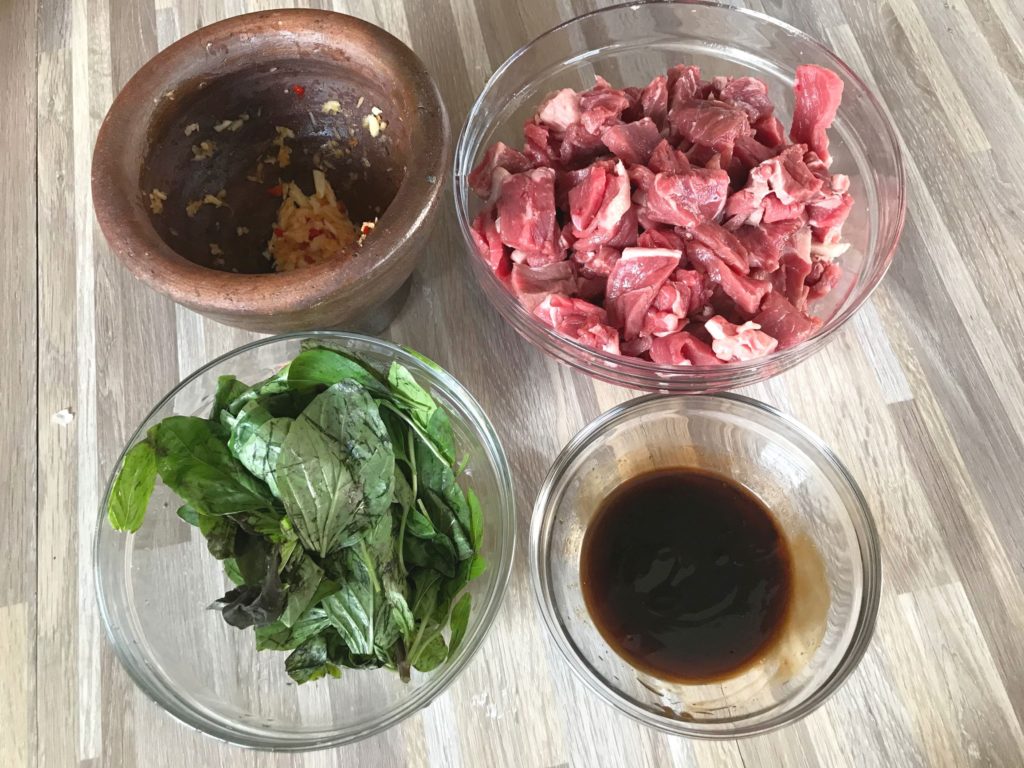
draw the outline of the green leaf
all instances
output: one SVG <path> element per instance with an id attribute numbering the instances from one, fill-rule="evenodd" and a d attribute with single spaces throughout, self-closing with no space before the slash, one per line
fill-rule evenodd
<path id="1" fill-rule="evenodd" d="M 449 578 L 456 577 L 458 560 L 455 548 L 450 539 L 442 534 L 437 534 L 429 539 L 423 539 L 407 536 L 403 546 L 404 560 L 408 567 L 415 566 L 421 568 L 431 569 Z"/>
<path id="2" fill-rule="evenodd" d="M 443 637 L 439 632 L 431 635 L 429 640 L 425 643 L 411 662 L 412 666 L 421 672 L 430 672 L 442 664 L 448 656 L 448 649 Z"/>
<path id="3" fill-rule="evenodd" d="M 375 638 L 375 626 L 378 608 L 381 599 L 380 586 L 376 572 L 376 567 L 365 541 L 361 540 L 354 546 L 345 549 L 342 554 L 345 576 L 339 585 L 338 591 L 324 598 L 321 603 L 334 627 L 354 654 L 370 655 L 374 652 Z"/>
<path id="4" fill-rule="evenodd" d="M 394 452 L 376 405 L 365 389 L 350 380 L 332 386 L 314 399 L 291 427 L 282 445 L 276 469 L 276 479 L 286 511 L 304 545 L 322 557 L 335 550 L 369 527 L 391 506 L 394 478 Z"/>
<path id="5" fill-rule="evenodd" d="M 200 418 L 184 416 L 171 416 L 150 429 L 149 438 L 156 455 L 156 467 L 164 483 L 201 514 L 215 515 L 273 508 L 274 500 L 265 484 L 251 476 L 245 468 L 229 453 L 222 427 Z"/>
<path id="6" fill-rule="evenodd" d="M 469 531 L 472 545 L 474 550 L 478 552 L 482 546 L 483 534 L 483 516 L 479 501 L 475 493 L 472 489 L 467 489 L 465 494 L 469 511 Z"/>
<path id="7" fill-rule="evenodd" d="M 419 426 L 426 430 L 433 415 L 437 410 L 437 406 L 431 395 L 419 384 L 405 367 L 395 361 L 391 366 L 388 373 L 388 382 L 393 392 L 405 402 L 406 409 Z"/>
<path id="8" fill-rule="evenodd" d="M 246 580 L 246 585 L 233 588 L 217 601 L 221 605 L 222 615 L 226 622 L 232 626 L 243 629 L 252 626 L 263 626 L 271 624 L 277 620 L 284 608 L 285 596 L 277 567 L 278 563 L 276 552 L 272 552 L 265 560 L 265 569 L 258 585 L 253 585 L 253 579 L 246 571 L 242 559 L 238 560 L 239 567 Z"/>
<path id="9" fill-rule="evenodd" d="M 429 358 L 415 350 L 406 346 L 401 347 L 407 352 L 428 366 L 438 371 L 444 372 L 444 369 L 438 364 Z"/>
<path id="10" fill-rule="evenodd" d="M 206 538 L 207 548 L 211 555 L 218 560 L 222 560 L 235 556 L 235 541 L 238 528 L 232 520 L 225 516 L 212 517 L 202 515 L 199 519 L 200 525 L 200 530 Z"/>
<path id="11" fill-rule="evenodd" d="M 456 602 L 452 608 L 451 615 L 449 620 L 451 632 L 448 647 L 448 656 L 449 658 L 454 656 L 464 637 L 467 629 L 471 605 L 471 595 L 467 592 Z"/>
<path id="12" fill-rule="evenodd" d="M 279 620 L 286 627 L 292 627 L 310 605 L 324 577 L 323 571 L 311 558 L 303 556 L 296 567 L 291 568 L 289 573 L 287 599 L 285 608 Z"/>
<path id="13" fill-rule="evenodd" d="M 179 507 L 176 514 L 181 519 L 187 523 L 195 527 L 199 528 L 199 513 L 192 507 L 186 504 Z"/>
<path id="14" fill-rule="evenodd" d="M 431 416 L 426 428 L 428 434 L 437 448 L 449 464 L 454 463 L 455 449 L 454 436 L 449 416 L 444 410 L 438 408 Z"/>
<path id="15" fill-rule="evenodd" d="M 231 375 L 223 375 L 218 377 L 217 387 L 211 412 L 209 417 L 210 421 L 219 421 L 222 412 L 226 412 L 231 415 L 227 410 L 230 403 L 249 389 L 248 385 Z"/>
<path id="16" fill-rule="evenodd" d="M 223 566 L 225 574 L 230 581 L 236 585 L 240 586 L 244 584 L 244 580 L 238 567 L 237 561 L 233 558 L 228 558 L 223 561 Z"/>
<path id="17" fill-rule="evenodd" d="M 246 403 L 257 398 L 266 398 L 271 395 L 279 394 L 288 392 L 289 386 L 287 379 L 288 375 L 288 366 L 286 366 L 266 379 L 241 391 L 229 402 L 225 409 L 233 415 L 237 415 Z"/>
<path id="18" fill-rule="evenodd" d="M 471 543 L 469 533 L 448 505 L 432 491 L 428 490 L 425 497 L 430 501 L 431 518 L 436 529 L 450 538 L 454 545 L 459 560 L 465 560 L 471 558 L 475 552 Z"/>
<path id="19" fill-rule="evenodd" d="M 256 650 L 293 650 L 310 638 L 321 633 L 330 627 L 330 622 L 323 608 L 317 607 L 311 607 L 290 628 L 285 626 L 279 619 L 272 624 L 262 627 L 255 627 Z"/>
<path id="20" fill-rule="evenodd" d="M 469 532 L 471 528 L 471 513 L 464 492 L 457 482 L 450 466 L 442 463 L 423 441 L 418 441 L 416 447 L 416 461 L 419 480 L 424 489 L 431 491 L 451 510 L 465 532 Z"/>
<path id="21" fill-rule="evenodd" d="M 292 652 L 285 661 L 285 667 L 288 674 L 292 679 L 301 684 L 315 680 L 328 675 L 336 678 L 340 677 L 341 673 L 337 666 L 329 661 L 326 640 L 321 634 L 310 638 Z"/>
<path id="22" fill-rule="evenodd" d="M 143 521 L 148 503 L 154 489 L 157 470 L 156 455 L 150 441 L 146 440 L 132 447 L 126 454 L 120 470 L 112 486 L 108 508 L 108 518 L 114 530 L 133 532 L 137 531 Z"/>
<path id="23" fill-rule="evenodd" d="M 371 392 L 378 396 L 387 394 L 387 390 L 375 375 L 361 363 L 330 349 L 320 348 L 305 349 L 290 363 L 287 377 L 289 385 L 299 388 L 304 387 L 331 386 L 345 380 L 355 381 Z"/>
<path id="24" fill-rule="evenodd" d="M 272 417 L 257 399 L 248 402 L 240 411 L 232 429 L 228 445 L 231 452 L 250 473 L 267 484 L 268 488 L 275 497 L 280 497 L 274 473 L 282 445 L 294 421 L 287 417 Z"/>

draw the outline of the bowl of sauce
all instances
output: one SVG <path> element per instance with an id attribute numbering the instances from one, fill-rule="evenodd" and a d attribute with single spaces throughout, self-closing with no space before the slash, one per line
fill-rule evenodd
<path id="1" fill-rule="evenodd" d="M 726 739 L 756 734 L 794 722 L 824 702 L 853 671 L 869 644 L 878 607 L 880 566 L 877 534 L 863 495 L 840 461 L 816 436 L 769 406 L 732 394 L 694 397 L 650 395 L 618 406 L 585 427 L 558 456 L 536 502 L 531 531 L 531 573 L 545 623 L 572 669 L 601 697 L 641 722 L 679 735 Z"/>

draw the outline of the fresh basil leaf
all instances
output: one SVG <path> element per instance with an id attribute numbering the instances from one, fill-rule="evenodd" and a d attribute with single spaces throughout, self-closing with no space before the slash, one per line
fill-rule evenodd
<path id="1" fill-rule="evenodd" d="M 279 620 L 283 625 L 290 628 L 302 615 L 310 605 L 324 577 L 324 573 L 311 558 L 303 556 L 298 565 L 289 570 L 287 601 Z"/>
<path id="2" fill-rule="evenodd" d="M 285 626 L 280 619 L 270 625 L 255 628 L 256 644 L 256 650 L 293 650 L 310 638 L 321 633 L 330 627 L 330 622 L 323 608 L 313 607 L 308 609 L 290 628 Z"/>
<path id="3" fill-rule="evenodd" d="M 288 383 L 295 388 L 323 386 L 329 387 L 341 381 L 354 380 L 376 396 L 387 395 L 388 391 L 374 374 L 362 364 L 333 350 L 321 347 L 303 350 L 289 365 Z"/>
<path id="4" fill-rule="evenodd" d="M 436 455 L 422 441 L 418 441 L 416 447 L 416 460 L 419 482 L 425 490 L 432 492 L 451 509 L 462 528 L 467 532 L 471 529 L 470 510 L 464 492 L 457 482 L 450 466 L 439 461 Z"/>
<path id="5" fill-rule="evenodd" d="M 423 539 L 431 539 L 438 535 L 438 532 L 430 518 L 421 508 L 413 507 L 408 514 L 406 524 L 406 532 L 411 535 Z"/>
<path id="6" fill-rule="evenodd" d="M 171 416 L 150 429 L 149 438 L 156 456 L 156 467 L 164 483 L 200 513 L 211 515 L 228 514 L 253 510 L 272 509 L 274 500 L 265 484 L 251 476 L 247 470 L 229 453 L 221 426 L 200 418 L 184 416 Z"/>
<path id="7" fill-rule="evenodd" d="M 308 639 L 288 656 L 285 662 L 285 667 L 289 676 L 299 684 L 310 682 L 328 675 L 337 678 L 341 675 L 340 669 L 329 661 L 326 640 L 321 634 Z"/>
<path id="8" fill-rule="evenodd" d="M 223 561 L 223 566 L 226 577 L 234 584 L 240 586 L 244 585 L 244 581 L 237 564 L 234 558 L 228 558 Z"/>
<path id="9" fill-rule="evenodd" d="M 406 346 L 402 346 L 403 350 L 410 354 L 428 366 L 438 371 L 444 372 L 444 369 L 437 363 L 415 350 Z"/>
<path id="10" fill-rule="evenodd" d="M 346 381 L 332 386 L 314 399 L 292 426 L 282 444 L 276 470 L 276 479 L 286 511 L 304 545 L 322 557 L 340 547 L 348 540 L 370 526 L 390 507 L 394 480 L 394 453 L 384 425 L 374 402 L 365 389 L 354 382 Z"/>
<path id="11" fill-rule="evenodd" d="M 353 653 L 367 656 L 374 652 L 376 622 L 378 607 L 381 601 L 380 585 L 376 571 L 376 565 L 364 540 L 342 552 L 342 558 L 345 577 L 340 582 L 338 591 L 324 598 L 321 603 L 334 627 Z"/>
<path id="12" fill-rule="evenodd" d="M 289 390 L 288 378 L 288 365 L 269 377 L 241 391 L 229 402 L 226 408 L 230 413 L 237 416 L 245 404 L 252 400 L 286 392 Z"/>
<path id="13" fill-rule="evenodd" d="M 176 513 L 178 517 L 187 523 L 195 527 L 199 528 L 199 513 L 188 504 L 180 506 Z"/>
<path id="14" fill-rule="evenodd" d="M 437 410 L 437 404 L 429 393 L 417 382 L 408 369 L 394 361 L 388 372 L 388 382 L 393 393 L 404 401 L 405 408 L 422 429 L 427 430 L 433 415 Z"/>
<path id="15" fill-rule="evenodd" d="M 235 550 L 235 541 L 238 528 L 230 518 L 223 516 L 214 517 L 208 516 L 201 516 L 199 522 L 201 531 L 206 538 L 207 548 L 211 555 L 218 560 L 224 560 L 234 556 Z"/>
<path id="16" fill-rule="evenodd" d="M 437 448 L 450 465 L 454 462 L 455 448 L 453 429 L 447 412 L 442 409 L 438 408 L 432 414 L 425 429 Z"/>
<path id="17" fill-rule="evenodd" d="M 453 605 L 449 621 L 451 632 L 448 645 L 448 658 L 453 657 L 461 643 L 467 630 L 471 604 L 471 595 L 467 592 Z"/>
<path id="18" fill-rule="evenodd" d="M 133 532 L 137 531 L 143 521 L 148 504 L 154 488 L 157 471 L 157 461 L 153 446 L 148 440 L 144 440 L 131 448 L 126 454 L 120 470 L 112 486 L 107 512 L 110 524 L 115 530 Z"/>
<path id="19" fill-rule="evenodd" d="M 249 386 L 232 375 L 223 375 L 218 377 L 217 387 L 212 408 L 209 419 L 213 421 L 219 420 L 223 411 L 229 416 L 233 415 L 227 410 L 230 403 L 248 390 Z"/>
<path id="20" fill-rule="evenodd" d="M 274 417 L 256 401 L 250 401 L 241 410 L 232 430 L 228 445 L 231 452 L 252 475 L 265 482 L 273 495 L 279 498 L 280 494 L 275 477 L 275 469 L 282 445 L 294 421 L 287 417 Z"/>
<path id="21" fill-rule="evenodd" d="M 473 556 L 474 551 L 468 532 L 452 510 L 434 491 L 427 490 L 426 497 L 430 503 L 431 519 L 436 529 L 450 538 L 454 545 L 459 560 L 465 560 Z"/>
<path id="22" fill-rule="evenodd" d="M 437 534 L 429 539 L 423 539 L 407 536 L 403 544 L 403 557 L 407 567 L 417 567 L 436 571 L 448 578 L 453 578 L 457 575 L 458 563 L 458 558 L 455 548 L 450 539 L 442 534 Z"/>
<path id="23" fill-rule="evenodd" d="M 472 489 L 467 489 L 465 495 L 469 511 L 469 530 L 472 546 L 475 551 L 479 552 L 482 545 L 483 535 L 483 519 L 482 510 L 478 498 Z"/>
<path id="24" fill-rule="evenodd" d="M 425 642 L 411 662 L 412 666 L 420 672 L 430 672 L 442 664 L 448 656 L 448 649 L 443 637 L 439 632 L 431 635 L 429 640 Z"/>
<path id="25" fill-rule="evenodd" d="M 227 623 L 238 628 L 269 625 L 276 621 L 283 611 L 285 600 L 285 596 L 277 567 L 276 552 L 267 558 L 262 583 L 258 586 L 250 586 L 248 577 L 240 560 L 239 565 L 241 571 L 247 578 L 247 584 L 230 590 L 216 602 L 221 604 L 222 615 Z"/>

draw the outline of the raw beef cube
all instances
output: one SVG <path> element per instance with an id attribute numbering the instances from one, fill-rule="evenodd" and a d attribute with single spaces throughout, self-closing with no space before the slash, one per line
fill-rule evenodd
<path id="1" fill-rule="evenodd" d="M 661 227 L 653 227 L 647 229 L 639 235 L 637 242 L 639 246 L 647 248 L 660 248 L 684 251 L 686 246 L 686 242 L 684 238 L 672 229 Z"/>
<path id="2" fill-rule="evenodd" d="M 675 65 L 667 71 L 668 105 L 670 110 L 678 103 L 690 100 L 703 98 L 701 94 L 702 82 L 700 68 L 696 66 L 686 65 Z"/>
<path id="3" fill-rule="evenodd" d="M 780 258 L 780 268 L 773 274 L 773 283 L 775 291 L 783 294 L 797 309 L 804 309 L 807 301 L 808 289 L 805 281 L 811 271 L 812 261 L 810 250 L 811 244 L 810 228 L 804 226 L 787 241 Z"/>
<path id="4" fill-rule="evenodd" d="M 605 146 L 611 151 L 623 162 L 627 164 L 643 164 L 648 162 L 654 149 L 662 139 L 655 123 L 650 118 L 644 118 L 635 122 L 625 123 L 608 128 L 603 132 L 601 139 Z"/>
<path id="5" fill-rule="evenodd" d="M 747 249 L 748 262 L 751 268 L 772 272 L 778 268 L 783 249 L 793 234 L 803 226 L 803 222 L 797 218 L 773 223 L 763 223 L 755 227 L 745 226 L 734 232 Z"/>
<path id="6" fill-rule="evenodd" d="M 522 304 L 531 311 L 551 293 L 571 294 L 576 292 L 578 285 L 575 263 L 568 261 L 554 262 L 538 267 L 533 267 L 516 264 L 512 267 L 510 285 Z"/>
<path id="7" fill-rule="evenodd" d="M 619 354 L 619 339 L 617 330 L 606 324 L 606 313 L 602 308 L 580 299 L 575 299 L 552 293 L 534 308 L 534 314 L 558 332 L 592 347 L 613 354 Z"/>
<path id="8" fill-rule="evenodd" d="M 502 279 L 508 277 L 512 269 L 512 264 L 508 250 L 502 242 L 501 237 L 497 229 L 493 210 L 488 209 L 480 212 L 475 219 L 471 227 L 471 234 L 475 244 L 481 256 L 495 274 Z"/>
<path id="9" fill-rule="evenodd" d="M 610 326 L 599 323 L 593 323 L 588 326 L 580 327 L 576 335 L 577 341 L 593 348 L 609 354 L 620 355 L 620 339 L 618 330 Z"/>
<path id="10" fill-rule="evenodd" d="M 776 150 L 761 143 L 754 137 L 742 135 L 736 138 L 733 150 L 734 159 L 738 160 L 745 169 L 750 169 L 771 158 L 776 154 Z"/>
<path id="11" fill-rule="evenodd" d="M 548 127 L 529 120 L 524 126 L 524 153 L 532 166 L 554 166 L 559 159 L 558 143 Z"/>
<path id="12" fill-rule="evenodd" d="M 797 67 L 796 73 L 794 114 L 790 132 L 791 141 L 800 144 L 806 144 L 808 148 L 816 153 L 827 166 L 831 163 L 827 130 L 831 125 L 836 115 L 841 100 L 843 89 L 843 81 L 838 75 L 827 69 L 814 65 L 802 65 Z"/>
<path id="13" fill-rule="evenodd" d="M 665 122 L 668 110 L 668 89 L 666 76 L 658 75 L 643 90 L 641 97 L 641 103 L 643 115 L 649 118 L 661 129 L 665 127 Z"/>
<path id="14" fill-rule="evenodd" d="M 782 203 L 806 202 L 817 197 L 821 191 L 823 184 L 822 179 L 815 175 L 804 161 L 805 149 L 802 145 L 794 145 L 787 148 L 775 157 L 765 161 L 763 165 L 769 170 L 768 184 Z"/>
<path id="15" fill-rule="evenodd" d="M 607 246 L 600 246 L 597 250 L 583 251 L 574 251 L 571 258 L 580 266 L 580 274 L 586 277 L 602 277 L 607 278 L 610 274 L 613 267 L 620 257 L 620 250 Z"/>
<path id="16" fill-rule="evenodd" d="M 711 221 L 700 224 L 692 230 L 693 239 L 707 247 L 731 269 L 739 274 L 747 274 L 750 268 L 747 250 L 742 241 L 729 231 Z"/>
<path id="17" fill-rule="evenodd" d="M 774 149 L 782 148 L 786 143 L 784 126 L 778 118 L 774 116 L 769 116 L 760 120 L 753 126 L 755 131 L 755 138 L 764 145 Z"/>
<path id="18" fill-rule="evenodd" d="M 752 320 L 761 326 L 761 330 L 778 340 L 780 349 L 784 349 L 795 345 L 811 336 L 821 326 L 821 320 L 810 317 L 796 308 L 781 293 L 773 292 L 766 296 L 759 313 Z"/>
<path id="19" fill-rule="evenodd" d="M 721 102 L 690 100 L 673 105 L 669 112 L 668 120 L 673 136 L 712 149 L 729 157 L 724 161 L 727 166 L 737 136 L 751 134 L 746 114 L 741 110 Z"/>
<path id="20" fill-rule="evenodd" d="M 670 312 L 658 310 L 652 306 L 648 310 L 644 318 L 641 335 L 653 336 L 655 337 L 666 336 L 680 330 L 682 324 L 680 318 L 676 315 Z"/>
<path id="21" fill-rule="evenodd" d="M 605 128 L 618 123 L 623 112 L 629 108 L 630 104 L 629 99 L 622 90 L 614 88 L 602 76 L 596 76 L 596 83 L 595 87 L 579 95 L 580 123 L 589 134 L 599 136 Z"/>
<path id="22" fill-rule="evenodd" d="M 587 130 L 581 122 L 572 125 L 567 129 L 559 149 L 559 158 L 562 165 L 568 168 L 579 168 L 595 160 L 605 152 L 605 147 L 599 135 L 595 135 Z"/>
<path id="23" fill-rule="evenodd" d="M 690 163 L 685 153 L 674 148 L 668 141 L 663 139 L 654 148 L 646 165 L 648 169 L 654 173 L 687 173 L 690 169 Z"/>
<path id="24" fill-rule="evenodd" d="M 586 179 L 569 193 L 570 212 L 573 225 L 573 234 L 580 240 L 584 240 L 587 248 L 606 243 L 618 232 L 624 218 L 631 208 L 629 177 L 621 161 L 615 164 L 611 173 L 602 165 L 596 164 L 592 166 Z"/>
<path id="25" fill-rule="evenodd" d="M 511 148 L 499 141 L 488 149 L 479 165 L 471 172 L 468 178 L 468 182 L 472 190 L 481 198 L 488 198 L 492 190 L 492 179 L 495 169 L 501 168 L 511 174 L 519 173 L 529 169 L 530 163 L 526 156 L 517 150 Z"/>
<path id="26" fill-rule="evenodd" d="M 572 89 L 566 88 L 549 93 L 538 109 L 536 115 L 536 121 L 542 125 L 546 126 L 559 135 L 564 134 L 569 126 L 579 122 L 581 115 L 580 95 Z"/>
<path id="27" fill-rule="evenodd" d="M 661 364 L 676 365 L 717 365 L 722 363 L 709 345 L 702 341 L 692 334 L 685 331 L 681 331 L 670 335 L 654 339 L 650 349 L 650 356 L 653 362 Z"/>
<path id="28" fill-rule="evenodd" d="M 636 337 L 642 330 L 645 315 L 663 283 L 678 268 L 681 252 L 666 249 L 626 248 L 611 270 L 606 289 L 606 304 L 611 322 L 623 330 L 623 338 L 628 340 Z"/>
<path id="29" fill-rule="evenodd" d="M 838 264 L 816 261 L 812 266 L 811 274 L 807 278 L 809 290 L 809 298 L 816 299 L 825 296 L 832 290 L 842 277 L 843 271 Z"/>
<path id="30" fill-rule="evenodd" d="M 777 348 L 778 340 L 762 332 L 759 325 L 753 322 L 747 322 L 738 326 L 719 316 L 715 316 L 706 321 L 705 327 L 712 338 L 712 348 L 717 357 L 725 362 L 752 360 L 769 354 Z"/>
<path id="31" fill-rule="evenodd" d="M 821 200 L 811 202 L 807 207 L 808 221 L 812 228 L 814 239 L 819 242 L 829 244 L 838 243 L 841 235 L 841 229 L 853 205 L 853 198 L 846 192 L 845 194 L 834 194 Z"/>
<path id="32" fill-rule="evenodd" d="M 685 173 L 667 173 L 657 174 L 647 195 L 647 214 L 653 221 L 690 228 L 702 222 L 717 217 L 723 210 L 728 192 L 729 176 L 725 171 L 694 168 Z"/>
<path id="33" fill-rule="evenodd" d="M 559 228 L 556 218 L 554 191 L 555 172 L 549 168 L 537 168 L 532 170 L 510 176 L 504 183 L 497 204 L 497 227 L 503 243 L 516 250 L 520 250 L 536 258 L 540 262 L 560 261 L 565 254 L 558 246 Z"/>
<path id="34" fill-rule="evenodd" d="M 623 92 L 626 97 L 629 104 L 621 116 L 622 122 L 634 122 L 644 117 L 643 106 L 642 101 L 643 89 L 639 87 L 631 86 L 623 88 Z"/>
<path id="35" fill-rule="evenodd" d="M 801 202 L 783 203 L 779 200 L 776 194 L 772 193 L 765 197 L 762 203 L 763 213 L 761 220 L 765 223 L 773 223 L 791 220 L 803 220 L 805 208 L 805 203 Z"/>
<path id="36" fill-rule="evenodd" d="M 719 285 L 724 293 L 734 302 L 739 310 L 749 316 L 757 312 L 764 296 L 771 291 L 772 286 L 768 282 L 737 273 L 732 270 L 707 247 L 694 241 L 689 243 L 687 249 L 687 256 L 691 264 L 706 274 L 710 281 Z"/>
<path id="37" fill-rule="evenodd" d="M 745 112 L 751 125 L 755 124 L 760 120 L 770 117 L 773 113 L 774 107 L 768 96 L 767 86 L 763 81 L 752 77 L 741 77 L 730 80 L 720 91 L 718 97 L 721 101 L 740 108 Z"/>

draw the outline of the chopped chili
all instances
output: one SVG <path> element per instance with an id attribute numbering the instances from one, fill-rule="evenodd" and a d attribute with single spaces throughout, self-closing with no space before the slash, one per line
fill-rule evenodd
<path id="1" fill-rule="evenodd" d="M 282 184 L 278 184 L 268 188 L 267 193 L 272 196 L 278 197 L 282 196 L 283 192 L 283 188 Z"/>
<path id="2" fill-rule="evenodd" d="M 319 236 L 324 233 L 324 229 L 314 228 L 310 228 L 308 232 L 308 239 L 311 240 Z"/>
<path id="3" fill-rule="evenodd" d="M 296 96 L 301 97 L 305 94 L 305 88 L 301 85 L 292 85 L 292 91 Z"/>
<path id="4" fill-rule="evenodd" d="M 281 238 L 279 237 L 283 237 L 284 233 L 283 229 L 279 228 L 280 227 L 275 227 L 273 231 L 275 236 Z"/>

